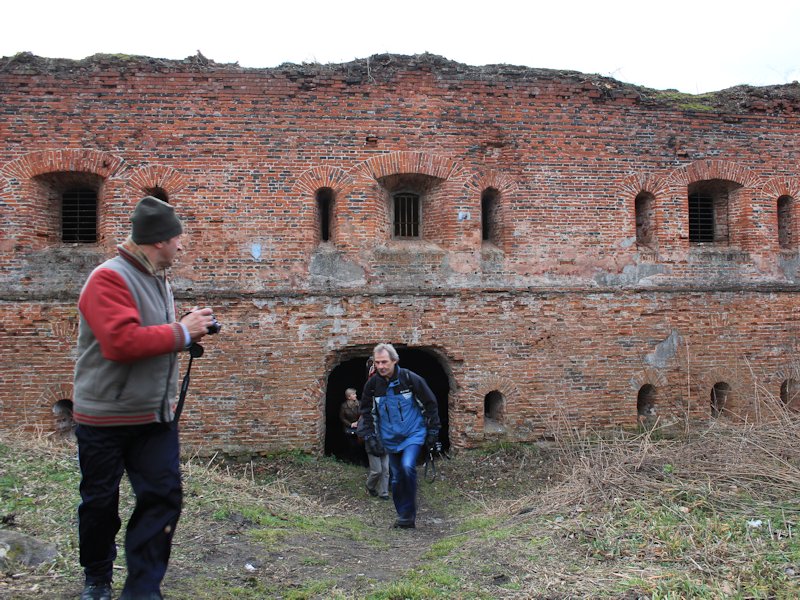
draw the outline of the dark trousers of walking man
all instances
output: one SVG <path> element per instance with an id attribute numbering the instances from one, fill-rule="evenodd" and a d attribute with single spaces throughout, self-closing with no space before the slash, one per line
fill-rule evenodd
<path id="1" fill-rule="evenodd" d="M 82 540 L 80 561 L 85 570 L 87 584 L 109 582 L 116 553 L 115 537 L 122 524 L 118 515 L 119 495 L 118 484 L 126 471 L 137 499 L 135 508 L 127 526 L 125 540 L 128 571 L 127 587 L 122 594 L 134 597 L 141 596 L 158 589 L 166 571 L 170 553 L 171 541 L 181 511 L 182 493 L 179 469 L 179 450 L 177 429 L 173 423 L 154 423 L 150 424 L 109 428 L 78 425 L 76 432 L 79 442 L 79 460 L 84 475 L 80 487 L 82 501 L 79 507 L 79 532 Z"/>

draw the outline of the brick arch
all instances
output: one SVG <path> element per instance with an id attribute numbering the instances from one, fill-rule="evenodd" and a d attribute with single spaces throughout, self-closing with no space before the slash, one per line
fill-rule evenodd
<path id="1" fill-rule="evenodd" d="M 49 411 L 54 403 L 61 399 L 73 399 L 73 386 L 71 382 L 63 382 L 57 384 L 47 385 L 39 396 L 36 404 L 41 410 L 45 412 Z"/>
<path id="2" fill-rule="evenodd" d="M 774 408 L 777 405 L 783 406 L 781 400 L 782 384 L 788 380 L 793 380 L 800 383 L 800 362 L 796 359 L 790 359 L 785 362 L 781 368 L 769 374 L 764 377 L 766 389 L 764 394 L 761 397 L 761 406 L 766 409 L 766 416 L 769 417 L 775 415 Z"/>
<path id="3" fill-rule="evenodd" d="M 651 174 L 635 174 L 627 177 L 621 181 L 618 187 L 618 195 L 622 197 L 636 198 L 641 193 L 649 193 L 656 197 L 666 192 L 669 187 L 663 177 Z"/>
<path id="4" fill-rule="evenodd" d="M 786 379 L 795 379 L 800 381 L 800 362 L 796 359 L 791 359 L 790 361 L 783 365 L 784 366 L 773 373 L 773 374 L 766 377 L 767 381 L 777 381 L 779 384 Z"/>
<path id="5" fill-rule="evenodd" d="M 118 174 L 125 166 L 125 161 L 121 157 L 108 153 L 90 149 L 62 149 L 58 150 L 37 151 L 29 153 L 4 165 L 0 170 L 6 177 L 24 181 L 44 174 L 64 171 L 92 173 L 106 179 Z"/>
<path id="6" fill-rule="evenodd" d="M 484 218 L 489 223 L 490 231 L 486 240 L 505 250 L 512 240 L 509 239 L 511 229 L 509 221 L 511 217 L 508 210 L 509 197 L 513 196 L 518 188 L 517 182 L 506 173 L 492 169 L 475 175 L 463 185 L 468 199 L 465 205 L 476 211 L 478 217 L 473 220 L 472 230 L 477 243 L 481 243 L 483 230 Z M 484 192 L 489 189 L 493 189 L 497 191 L 496 201 L 488 214 L 484 215 L 483 196 Z M 463 227 L 465 236 L 469 234 L 470 225 L 464 222 Z"/>
<path id="7" fill-rule="evenodd" d="M 703 394 L 706 391 L 710 392 L 714 384 L 718 382 L 727 382 L 736 392 L 752 388 L 752 379 L 747 376 L 743 376 L 742 367 L 735 365 L 721 365 L 708 370 L 697 378 L 697 382 L 703 389 Z"/>
<path id="8" fill-rule="evenodd" d="M 328 241 L 334 242 L 337 246 L 341 247 L 346 244 L 346 239 L 351 237 L 344 231 L 353 226 L 346 218 L 342 218 L 346 211 L 346 199 L 353 187 L 352 177 L 345 171 L 339 168 L 327 166 L 317 166 L 302 173 L 295 182 L 293 186 L 293 191 L 301 202 L 304 215 L 308 220 L 308 230 L 311 230 L 311 222 L 315 220 L 315 229 L 314 240 L 317 244 L 322 240 L 321 229 L 323 216 L 317 207 L 317 194 L 320 189 L 327 188 L 331 190 L 334 202 L 328 221 L 329 233 Z"/>
<path id="9" fill-rule="evenodd" d="M 422 198 L 422 209 L 424 216 L 421 221 L 420 238 L 443 247 L 459 245 L 463 239 L 463 231 L 448 209 L 452 200 L 465 192 L 463 188 L 466 172 L 460 165 L 445 156 L 413 151 L 397 151 L 373 157 L 355 166 L 351 172 L 358 185 L 363 187 L 369 199 L 374 200 L 367 210 L 371 211 L 376 221 L 376 235 L 382 241 L 391 239 L 391 200 L 388 189 L 384 188 L 386 180 L 395 177 L 406 183 L 414 183 L 427 178 L 425 186 L 429 188 Z"/>
<path id="10" fill-rule="evenodd" d="M 507 403 L 511 399 L 518 403 L 520 396 L 519 389 L 513 381 L 507 378 L 492 374 L 481 376 L 476 387 L 476 392 L 482 403 L 484 397 L 489 393 L 496 390 L 502 394 Z"/>
<path id="11" fill-rule="evenodd" d="M 414 151 L 399 151 L 389 153 L 371 158 L 355 167 L 354 171 L 360 176 L 379 180 L 390 175 L 405 174 L 418 174 L 427 175 L 442 180 L 448 180 L 461 173 L 461 167 L 452 160 L 444 156 Z"/>
<path id="12" fill-rule="evenodd" d="M 346 193 L 353 185 L 353 179 L 347 172 L 337 167 L 323 166 L 319 166 L 311 169 L 301 174 L 296 181 L 293 187 L 299 194 L 303 196 L 315 194 L 321 188 L 331 188 L 336 195 Z"/>
<path id="13" fill-rule="evenodd" d="M 652 174 L 639 173 L 626 177 L 618 184 L 616 193 L 618 197 L 624 199 L 626 209 L 628 213 L 627 221 L 632 227 L 636 244 L 631 246 L 639 251 L 642 258 L 654 252 L 659 243 L 658 238 L 659 223 L 663 217 L 659 199 L 667 194 L 668 186 L 663 177 Z M 649 194 L 654 200 L 649 206 L 649 218 L 641 222 L 642 227 L 641 238 L 636 204 L 639 194 Z"/>
<path id="14" fill-rule="evenodd" d="M 77 345 L 78 331 L 78 323 L 77 310 L 75 315 L 67 316 L 60 320 L 52 321 L 50 325 L 53 337 L 62 349 L 69 350 Z"/>
<path id="15" fill-rule="evenodd" d="M 56 402 L 62 399 L 73 400 L 73 386 L 71 382 L 62 382 L 48 385 L 43 389 L 33 406 L 35 413 L 29 416 L 32 424 L 36 426 L 37 430 L 51 433 L 56 431 L 56 423 L 53 408 Z"/>
<path id="16" fill-rule="evenodd" d="M 326 430 L 326 403 L 327 399 L 326 394 L 327 380 L 330 373 L 330 367 L 327 367 L 322 375 L 321 374 L 307 386 L 305 390 L 301 392 L 298 401 L 298 407 L 302 410 L 313 411 L 317 416 L 316 422 L 313 423 L 314 431 L 314 435 L 313 450 L 321 455 L 324 454 Z"/>
<path id="17" fill-rule="evenodd" d="M 696 182 L 716 179 L 732 181 L 748 188 L 759 187 L 759 176 L 745 167 L 733 162 L 720 159 L 709 159 L 694 162 L 671 172 L 667 179 L 670 187 L 679 186 L 685 186 Z"/>
<path id="18" fill-rule="evenodd" d="M 700 386 L 699 394 L 700 410 L 705 414 L 709 414 L 712 388 L 716 383 L 721 382 L 727 383 L 731 389 L 731 397 L 727 406 L 729 410 L 741 418 L 746 418 L 753 414 L 754 408 L 752 400 L 747 392 L 754 388 L 754 382 L 747 369 L 746 365 L 721 365 L 706 372 L 697 379 Z"/>
<path id="19" fill-rule="evenodd" d="M 642 386 L 649 384 L 657 389 L 666 387 L 668 383 L 667 378 L 661 370 L 647 367 L 649 368 L 643 368 L 630 379 L 631 388 L 634 392 L 638 392 Z"/>
<path id="20" fill-rule="evenodd" d="M 762 188 L 765 195 L 770 198 L 778 198 L 782 196 L 790 196 L 800 201 L 800 177 L 774 177 L 765 182 Z"/>
<path id="21" fill-rule="evenodd" d="M 30 244 L 31 248 L 39 249 L 60 241 L 58 230 L 58 210 L 48 198 L 37 181 L 40 176 L 63 173 L 92 175 L 102 181 L 102 187 L 98 189 L 97 242 L 110 238 L 108 205 L 104 200 L 114 197 L 117 189 L 123 181 L 121 177 L 127 169 L 127 163 L 118 155 L 91 149 L 66 149 L 35 151 L 26 154 L 0 167 L 0 173 L 10 181 L 3 194 L 12 194 L 24 200 L 13 218 L 20 224 L 14 228 L 13 236 L 17 243 Z"/>
<path id="22" fill-rule="evenodd" d="M 0 200 L 7 198 L 11 191 L 11 187 L 7 178 L 0 173 Z M 7 236 L 7 227 L 3 227 L 0 231 L 0 240 Z"/>
<path id="23" fill-rule="evenodd" d="M 517 182 L 505 173 L 494 170 L 490 170 L 484 173 L 475 175 L 467 182 L 466 186 L 470 191 L 470 193 L 478 193 L 482 192 L 488 188 L 495 188 L 501 195 L 512 194 L 519 188 Z"/>
<path id="24" fill-rule="evenodd" d="M 159 165 L 150 165 L 131 170 L 127 175 L 127 185 L 134 192 L 134 196 L 140 195 L 147 190 L 153 188 L 160 188 L 166 191 L 170 196 L 184 188 L 187 184 L 186 180 L 181 173 L 170 167 Z"/>

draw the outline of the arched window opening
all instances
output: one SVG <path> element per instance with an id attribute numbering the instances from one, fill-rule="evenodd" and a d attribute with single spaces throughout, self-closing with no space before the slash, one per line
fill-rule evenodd
<path id="1" fill-rule="evenodd" d="M 778 198 L 777 205 L 778 233 L 779 247 L 782 249 L 790 249 L 795 247 L 794 220 L 795 203 L 793 197 L 784 195 Z"/>
<path id="2" fill-rule="evenodd" d="M 728 406 L 731 393 L 731 389 L 730 385 L 724 382 L 719 382 L 714 384 L 711 393 L 711 413 L 712 417 L 717 418 L 730 411 L 730 407 Z"/>
<path id="3" fill-rule="evenodd" d="M 319 238 L 321 242 L 327 242 L 331 240 L 331 233 L 333 214 L 334 194 L 331 188 L 325 187 L 318 190 L 316 194 L 317 209 L 319 229 Z"/>
<path id="4" fill-rule="evenodd" d="M 788 409 L 797 411 L 800 410 L 800 383 L 795 379 L 787 379 L 782 382 L 780 389 L 780 398 L 783 405 Z"/>
<path id="5" fill-rule="evenodd" d="M 654 229 L 654 197 L 651 193 L 641 192 L 635 199 L 636 241 L 637 245 L 649 248 L 653 246 L 655 240 Z"/>
<path id="6" fill-rule="evenodd" d="M 93 244 L 99 241 L 101 212 L 99 202 L 104 181 L 102 177 L 89 172 L 57 171 L 36 176 L 32 180 L 35 189 L 34 193 L 46 209 L 41 216 L 42 234 L 48 243 Z"/>
<path id="7" fill-rule="evenodd" d="M 481 214 L 482 236 L 482 241 L 489 242 L 498 245 L 499 232 L 498 231 L 498 215 L 499 191 L 493 188 L 488 188 L 482 192 L 481 203 Z"/>
<path id="8" fill-rule="evenodd" d="M 494 390 L 485 395 L 484 400 L 484 416 L 486 419 L 490 419 L 498 423 L 502 422 L 504 418 L 504 398 L 501 392 Z"/>
<path id="9" fill-rule="evenodd" d="M 95 243 L 97 239 L 97 195 L 94 189 L 81 187 L 68 189 L 63 192 L 62 199 L 61 223 L 62 227 L 61 238 L 64 243 Z"/>
<path id="10" fill-rule="evenodd" d="M 730 237 L 730 198 L 741 186 L 732 181 L 720 180 L 707 180 L 690 184 L 688 190 L 689 237 L 690 243 L 709 243 L 728 244 Z"/>
<path id="11" fill-rule="evenodd" d="M 420 234 L 420 195 L 412 192 L 401 192 L 393 194 L 394 211 L 393 230 L 395 238 L 418 238 Z"/>
<path id="12" fill-rule="evenodd" d="M 147 195 L 152 196 L 164 202 L 169 203 L 169 196 L 163 188 L 156 186 L 157 187 L 148 188 L 144 191 Z"/>
<path id="13" fill-rule="evenodd" d="M 505 399 L 502 393 L 496 389 L 484 395 L 484 432 L 487 434 L 506 434 L 506 428 L 504 423 L 505 419 Z"/>
<path id="14" fill-rule="evenodd" d="M 637 420 L 642 425 L 654 423 L 657 415 L 656 406 L 656 388 L 650 384 L 645 384 L 640 389 L 637 396 Z"/>
<path id="15" fill-rule="evenodd" d="M 377 179 L 384 195 L 388 229 L 386 232 L 391 239 L 412 241 L 421 240 L 438 241 L 441 237 L 444 217 L 440 187 L 443 181 L 436 177 L 419 173 L 397 173 Z"/>
<path id="16" fill-rule="evenodd" d="M 52 410 L 54 416 L 55 426 L 55 431 L 58 435 L 65 436 L 72 435 L 76 425 L 73 419 L 73 402 L 69 399 L 61 399 L 54 403 Z"/>

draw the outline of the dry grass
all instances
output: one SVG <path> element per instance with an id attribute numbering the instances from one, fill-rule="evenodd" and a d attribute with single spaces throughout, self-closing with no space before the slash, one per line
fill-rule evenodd
<path id="1" fill-rule="evenodd" d="M 534 498 L 520 498 L 511 510 L 535 504 L 547 510 L 583 505 L 597 508 L 606 507 L 623 499 L 667 498 L 678 495 L 706 495 L 722 510 L 728 503 L 734 511 L 741 507 L 742 498 L 748 498 L 748 502 L 769 505 L 775 502 L 800 501 L 800 415 L 785 414 L 781 419 L 758 425 L 749 424 L 735 425 L 717 421 L 707 428 L 677 439 L 659 439 L 659 428 L 650 429 L 637 435 L 617 435 L 612 438 L 600 436 L 562 439 L 558 456 L 564 481 Z M 799 503 L 786 508 L 800 511 Z"/>
<path id="2" fill-rule="evenodd" d="M 363 491 L 364 469 L 328 459 L 293 453 L 241 464 L 193 456 L 183 464 L 186 504 L 165 589 L 171 599 L 256 598 L 368 598 L 372 600 L 447 598 L 790 598 L 799 597 L 800 545 L 796 532 L 800 502 L 800 418 L 785 412 L 765 424 L 733 426 L 720 421 L 673 439 L 656 427 L 639 433 L 564 434 L 554 448 L 503 444 L 459 453 L 441 464 L 437 483 L 420 485 L 421 527 L 413 533 L 387 530 L 393 508 L 369 499 Z M 69 597 L 80 589 L 75 527 L 78 475 L 74 445 L 42 437 L 8 436 L 0 442 L 0 516 L 12 519 L 5 525 L 56 544 L 59 559 L 36 569 L 11 567 L 0 576 L 0 598 Z M 124 510 L 131 509 L 130 494 L 123 492 Z M 256 571 L 244 572 L 245 562 L 255 564 Z"/>
<path id="3" fill-rule="evenodd" d="M 492 557 L 512 571 L 522 571 L 535 560 L 537 566 L 518 579 L 516 591 L 505 597 L 734 598 L 791 598 L 800 597 L 800 538 L 796 537 L 800 511 L 800 416 L 780 410 L 778 417 L 758 425 L 733 425 L 720 420 L 678 438 L 665 437 L 657 427 L 634 434 L 617 432 L 586 436 L 570 432 L 559 439 L 554 457 L 558 478 L 554 484 L 496 504 L 491 514 L 501 518 L 499 528 L 514 532 Z M 486 552 L 485 541 L 476 540 L 467 545 L 470 556 L 477 557 Z M 544 552 L 526 552 L 531 543 Z"/>

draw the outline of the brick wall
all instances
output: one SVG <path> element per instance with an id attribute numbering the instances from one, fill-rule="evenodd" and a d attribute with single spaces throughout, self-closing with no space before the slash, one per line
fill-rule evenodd
<path id="1" fill-rule="evenodd" d="M 183 440 L 208 452 L 324 447 L 330 374 L 384 339 L 424 352 L 443 370 L 451 442 L 467 446 L 484 440 L 484 397 L 494 390 L 502 393 L 505 436 L 533 440 L 568 426 L 634 426 L 637 395 L 644 384 L 655 386 L 659 414 L 668 419 L 709 418 L 711 390 L 720 381 L 732 387 L 726 408 L 754 418 L 768 410 L 753 398 L 778 397 L 783 382 L 800 378 L 795 360 L 798 334 L 798 234 L 788 248 L 779 247 L 777 198 L 800 194 L 800 85 L 736 89 L 698 97 L 648 90 L 598 76 L 506 66 L 475 68 L 431 56 L 378 56 L 342 65 L 287 65 L 263 71 L 193 59 L 182 61 L 102 56 L 76 62 L 21 55 L 5 59 L 0 74 L 0 362 L 1 427 L 52 430 L 51 404 L 70 393 L 77 317 L 74 301 L 87 274 L 126 236 L 131 207 L 143 194 L 163 191 L 186 223 L 186 252 L 171 273 L 180 305 L 211 304 L 225 326 L 194 367 Z M 690 185 L 708 181 L 736 184 L 727 200 L 728 243 L 690 244 L 686 194 Z M 58 189 L 74 180 L 96 184 L 99 201 L 97 244 L 62 244 Z M 392 239 L 391 193 L 406 190 L 421 193 L 421 240 Z M 636 241 L 635 198 L 651 193 L 653 241 L 646 248 Z M 493 241 L 481 241 L 481 196 L 489 189 L 496 199 Z M 321 244 L 317 192 L 332 190 L 331 240 Z M 796 210 L 782 216 L 796 232 Z"/>

